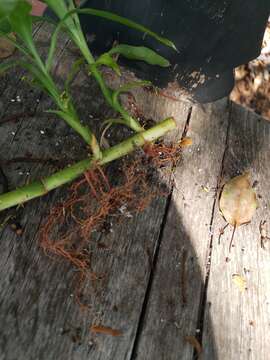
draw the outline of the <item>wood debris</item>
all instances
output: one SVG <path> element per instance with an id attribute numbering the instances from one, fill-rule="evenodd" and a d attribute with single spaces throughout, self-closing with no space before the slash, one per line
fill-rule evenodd
<path id="1" fill-rule="evenodd" d="M 180 148 L 181 147 L 183 148 L 191 146 L 193 143 L 193 142 L 192 138 L 188 137 L 184 137 L 180 142 L 179 146 L 180 144 Z"/>
<path id="2" fill-rule="evenodd" d="M 198 356 L 202 353 L 202 347 L 198 340 L 197 340 L 195 336 L 185 336 L 185 341 L 189 343 L 189 344 L 193 346 L 196 351 Z"/>
<path id="3" fill-rule="evenodd" d="M 265 250 L 266 249 L 265 244 L 266 242 L 270 240 L 270 237 L 268 235 L 267 225 L 267 221 L 266 220 L 262 220 L 259 225 L 260 237 L 261 248 Z"/>
<path id="4" fill-rule="evenodd" d="M 101 334 L 109 335 L 115 337 L 123 335 L 122 331 L 115 329 L 109 328 L 111 327 L 107 327 L 100 325 L 92 325 L 90 328 L 90 330 L 92 333 Z"/>
<path id="5" fill-rule="evenodd" d="M 245 279 L 241 276 L 238 274 L 233 274 L 232 277 L 232 279 L 234 283 L 242 293 L 243 292 L 247 289 L 247 284 L 246 279 Z"/>

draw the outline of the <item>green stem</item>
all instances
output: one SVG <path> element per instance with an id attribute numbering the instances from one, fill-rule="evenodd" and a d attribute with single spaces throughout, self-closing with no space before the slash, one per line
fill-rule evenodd
<path id="1" fill-rule="evenodd" d="M 110 106 L 114 108 L 113 102 L 112 99 L 112 94 L 111 90 L 107 87 L 101 74 L 94 63 L 92 64 L 89 63 L 91 73 L 94 77 L 99 85 L 102 92 L 107 102 Z"/>
<path id="2" fill-rule="evenodd" d="M 108 104 L 115 110 L 121 114 L 126 121 L 126 125 L 136 132 L 140 132 L 144 130 L 141 126 L 137 120 L 130 116 L 126 109 L 125 111 L 119 102 L 115 103 L 113 100 L 113 94 L 111 90 L 107 86 L 100 72 L 97 67 L 94 57 L 89 49 L 82 31 L 80 27 L 75 34 L 72 33 L 73 40 L 77 45 L 80 49 L 88 64 L 90 69 L 91 73 L 97 82 Z"/>
<path id="3" fill-rule="evenodd" d="M 47 68 L 50 68 L 52 59 L 55 49 L 58 34 L 63 26 L 64 26 L 69 33 L 74 43 L 77 45 L 89 66 L 91 73 L 97 82 L 108 104 L 115 110 L 121 114 L 126 121 L 126 125 L 132 129 L 136 132 L 140 132 L 144 130 L 140 125 L 138 121 L 130 116 L 123 108 L 119 103 L 115 106 L 113 99 L 113 93 L 106 85 L 101 73 L 98 69 L 95 59 L 90 50 L 88 46 L 79 21 L 77 13 L 79 10 L 74 8 L 69 12 L 64 15 L 64 7 L 63 3 L 59 4 L 59 9 L 57 4 L 52 2 L 52 0 L 46 1 L 53 10 L 54 10 L 61 20 L 54 32 L 52 36 L 51 46 L 49 52 L 47 63 Z M 67 8 L 65 4 L 65 9 L 67 12 Z M 60 6 L 63 9 L 60 12 Z"/>
<path id="4" fill-rule="evenodd" d="M 115 110 L 120 113 L 125 121 L 126 125 L 136 132 L 140 132 L 144 130 L 142 126 L 140 125 L 138 121 L 131 116 L 129 114 L 122 106 L 119 102 L 120 101 L 113 101 L 113 94 L 109 88 L 106 85 L 102 76 L 97 68 L 95 64 L 89 64 L 91 73 L 95 78 L 98 83 L 103 94 L 108 104 Z"/>
<path id="5" fill-rule="evenodd" d="M 52 110 L 48 112 L 54 113 L 60 117 L 74 130 L 82 137 L 92 150 L 95 159 L 98 160 L 102 158 L 102 152 L 98 144 L 97 140 L 95 136 L 88 126 L 86 126 L 82 125 L 73 106 L 70 105 L 68 110 L 63 107 L 61 111 L 53 110 Z"/>
<path id="6" fill-rule="evenodd" d="M 113 101 L 113 105 L 114 109 L 120 113 L 125 121 L 127 126 L 131 128 L 133 130 L 138 133 L 144 131 L 144 128 L 140 125 L 138 121 L 136 120 L 122 107 L 117 98 Z"/>
<path id="7" fill-rule="evenodd" d="M 174 129 L 176 126 L 175 119 L 170 118 L 163 121 L 150 129 L 135 135 L 119 144 L 110 148 L 111 149 L 104 150 L 103 155 L 101 160 L 97 162 L 94 158 L 87 158 L 50 176 L 10 192 L 0 195 L 0 211 L 26 202 L 30 200 L 44 195 L 56 188 L 73 180 L 83 174 L 84 172 L 97 165 L 103 165 L 115 160 L 128 154 L 137 148 L 142 146 L 149 142 L 151 142 L 162 136 L 169 131 Z"/>

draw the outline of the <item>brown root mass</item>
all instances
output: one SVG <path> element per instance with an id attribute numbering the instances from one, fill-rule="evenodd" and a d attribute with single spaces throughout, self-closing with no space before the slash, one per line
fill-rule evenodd
<path id="1" fill-rule="evenodd" d="M 79 289 L 86 278 L 96 280 L 101 277 L 91 270 L 89 246 L 92 233 L 96 231 L 104 231 L 108 230 L 106 225 L 113 219 L 121 220 L 124 216 L 129 216 L 130 213 L 143 211 L 157 195 L 169 194 L 160 184 L 158 171 L 166 165 L 174 166 L 180 154 L 180 147 L 169 147 L 162 144 L 148 144 L 144 149 L 143 153 L 136 154 L 134 159 L 123 167 L 120 174 L 116 174 L 122 181 L 113 187 L 108 178 L 99 166 L 83 174 L 85 175 L 71 185 L 67 199 L 52 208 L 41 229 L 40 236 L 40 245 L 46 254 L 55 258 L 59 257 L 66 260 L 77 270 L 76 272 L 79 277 L 78 285 Z"/>

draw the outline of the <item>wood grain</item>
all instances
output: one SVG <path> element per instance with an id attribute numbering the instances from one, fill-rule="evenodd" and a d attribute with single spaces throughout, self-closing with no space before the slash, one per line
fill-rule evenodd
<path id="1" fill-rule="evenodd" d="M 81 359 L 126 359 L 130 358 L 136 334 L 151 269 L 151 260 L 156 247 L 166 207 L 166 197 L 157 198 L 146 211 L 123 220 L 121 224 L 114 226 L 113 232 L 107 235 L 97 233 L 91 244 L 91 258 L 92 270 L 103 275 L 102 281 L 85 283 L 89 294 L 87 301 L 91 311 L 83 312 L 74 301 L 74 269 L 66 263 L 54 261 L 44 255 L 39 246 L 39 228 L 51 205 L 61 200 L 66 193 L 64 188 L 25 205 L 16 215 L 23 229 L 23 234 L 20 238 L 7 226 L 2 231 L 0 237 L 2 245 L 0 256 L 0 319 L 1 323 L 0 336 L 0 359 L 37 359 L 42 360 Z M 87 150 L 80 139 L 63 122 L 52 116 L 48 117 L 42 110 L 50 108 L 53 103 L 46 97 L 40 98 L 40 93 L 35 91 L 30 94 L 27 86 L 21 83 L 15 91 L 25 100 L 20 104 L 15 104 L 16 109 L 9 107 L 4 112 L 4 116 L 23 111 L 32 104 L 35 112 L 32 118 L 22 120 L 18 123 L 6 123 L 1 127 L 0 154 L 3 161 L 32 152 L 32 156 L 66 160 L 84 157 Z M 74 95 L 81 114 L 87 123 L 90 114 L 94 122 L 100 123 L 110 112 L 95 85 L 82 72 L 74 83 Z M 53 166 L 28 162 L 20 164 L 12 164 L 4 168 L 11 188 L 53 171 Z M 55 65 L 56 73 L 60 84 L 69 68 L 72 57 L 68 52 L 63 53 L 63 48 L 59 47 L 58 61 Z M 177 118 L 179 127 L 174 136 L 181 137 L 189 111 L 189 104 L 178 104 L 173 114 Z M 121 331 L 123 335 L 116 338 L 100 334 L 92 334 L 89 329 L 93 325 L 100 325 Z M 39 39 L 45 44 L 48 40 L 48 30 L 44 28 Z M 0 214 L 4 217 L 13 214 L 13 210 Z M 7 90 L 3 96 L 9 97 L 11 90 Z M 153 115 L 157 111 L 153 102 Z"/>
<path id="2" fill-rule="evenodd" d="M 261 249 L 259 225 L 261 221 L 269 221 L 268 165 L 270 135 L 269 124 L 257 116 L 235 105 L 230 104 L 226 99 L 201 107 L 184 102 L 174 101 L 146 90 L 135 90 L 132 99 L 128 96 L 123 97 L 126 106 L 143 119 L 160 120 L 168 116 L 175 116 L 179 129 L 167 139 L 180 139 L 185 128 L 185 136 L 192 137 L 193 145 L 183 150 L 182 158 L 174 174 L 174 188 L 171 196 L 157 197 L 144 212 L 124 218 L 114 224 L 109 233 L 95 233 L 89 245 L 92 270 L 100 275 L 100 280 L 85 282 L 89 310 L 83 312 L 74 301 L 74 270 L 69 264 L 46 257 L 39 247 L 39 229 L 51 206 L 67 195 L 67 189 L 63 188 L 25 205 L 16 212 L 16 220 L 22 225 L 23 235 L 18 237 L 8 225 L 0 230 L 0 360 L 87 360 L 153 360 L 194 360 L 196 356 L 192 343 L 193 336 L 203 341 L 201 359 L 218 360 L 250 359 L 267 360 L 269 351 L 270 257 L 270 242 L 265 241 L 265 250 Z M 37 89 L 30 92 L 27 84 L 21 81 L 22 72 L 12 72 L 0 86 L 0 119 L 31 111 L 33 116 L 19 117 L 17 122 L 7 122 L 0 126 L 0 165 L 8 180 L 8 186 L 12 188 L 53 172 L 60 161 L 62 165 L 81 159 L 88 153 L 80 138 L 59 119 L 43 112 L 54 104 Z M 231 230 L 227 229 L 218 245 L 219 228 L 224 225 L 217 206 L 218 186 L 228 178 L 250 169 L 253 180 L 259 181 L 256 190 L 259 197 L 260 206 L 252 223 L 237 230 L 235 237 L 235 247 L 228 253 Z M 94 123 L 98 133 L 103 119 L 114 116 L 102 97 L 96 84 L 82 71 L 73 82 L 73 94 L 81 117 L 85 123 Z M 57 59 L 54 66 L 56 76 L 60 86 L 76 55 L 74 48 L 66 47 L 67 41 L 63 36 L 57 50 Z M 35 33 L 42 52 L 46 56 L 50 28 L 44 25 Z M 59 162 L 8 162 L 13 158 L 31 157 L 53 159 Z M 232 280 L 234 274 L 242 276 L 247 282 L 247 289 L 243 293 Z M 156 181 L 166 183 L 170 193 L 172 175 L 168 171 L 165 176 L 156 177 Z M 112 329 L 117 336 L 91 332 L 90 329 Z M 107 169 L 111 177 L 116 176 L 120 161 Z M 130 79 L 130 74 L 124 74 L 122 81 L 108 80 L 112 87 Z M 113 134 L 122 137 L 131 133 L 121 127 Z M 15 215 L 14 209 L 0 214 L 1 222 L 8 216 Z M 22 102 L 10 102 L 19 95 Z"/>
<path id="3" fill-rule="evenodd" d="M 225 141 L 229 115 L 229 109 L 227 99 L 205 106 L 205 111 L 198 107 L 193 108 L 187 135 L 193 139 L 193 145 L 183 151 L 183 157 L 175 174 L 175 186 L 161 240 L 160 249 L 145 312 L 145 316 L 136 349 L 137 359 L 192 359 L 194 349 L 184 337 L 199 335 L 200 327 L 198 323 L 201 301 L 201 294 L 203 290 L 207 267 L 210 238 L 210 226 L 218 176 L 221 169 L 221 163 L 225 147 Z"/>
<path id="4" fill-rule="evenodd" d="M 270 144 L 270 130 L 269 123 L 252 112 L 248 112 L 237 105 L 233 105 L 231 116 L 227 150 L 225 156 L 222 172 L 222 183 L 234 176 L 249 170 L 253 180 L 258 182 L 256 190 L 260 206 L 250 224 L 237 228 L 234 238 L 235 245 L 229 254 L 229 245 L 232 228 L 227 228 L 218 244 L 219 230 L 225 223 L 216 207 L 213 225 L 214 231 L 209 284 L 207 292 L 207 302 L 205 316 L 205 328 L 203 342 L 206 359 L 243 360 L 249 359 L 264 360 L 269 359 L 270 346 L 269 342 L 270 320 L 270 248 L 266 241 L 266 251 L 261 248 L 259 225 L 261 220 L 266 220 L 269 227 L 269 184 L 268 179 Z M 247 289 L 243 292 L 232 280 L 234 274 L 240 275 L 246 282 Z M 214 347 L 216 350 L 214 358 L 213 351 Z"/>

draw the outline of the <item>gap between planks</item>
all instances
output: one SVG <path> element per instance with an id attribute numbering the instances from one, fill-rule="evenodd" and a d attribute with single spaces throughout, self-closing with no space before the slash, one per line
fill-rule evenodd
<path id="1" fill-rule="evenodd" d="M 269 285 L 270 271 L 270 258 L 269 243 L 265 250 L 261 248 L 259 226 L 261 220 L 267 220 L 269 232 L 269 182 L 270 123 L 252 112 L 232 103 L 232 107 L 227 149 L 224 158 L 221 179 L 223 183 L 229 179 L 246 171 L 250 172 L 252 181 L 257 181 L 256 193 L 258 198 L 259 206 L 250 224 L 238 228 L 235 234 L 234 246 L 229 253 L 229 242 L 232 230 L 228 227 L 218 244 L 219 230 L 226 224 L 218 212 L 218 204 L 216 204 L 214 215 L 211 262 L 204 319 L 203 345 L 206 359 L 243 360 L 268 360 L 270 349 L 269 339 L 270 325 L 270 289 Z M 246 290 L 241 292 L 232 280 L 232 274 L 239 274 L 246 282 Z M 212 351 L 214 347 L 216 348 L 215 358 Z M 213 323 L 209 326 L 210 317 Z M 211 343 L 214 336 L 215 344 Z"/>
<path id="2" fill-rule="evenodd" d="M 130 360 L 134 360 L 136 357 L 136 353 L 139 341 L 141 331 L 144 321 L 145 317 L 151 289 L 153 282 L 153 275 L 154 275 L 158 259 L 160 248 L 161 243 L 163 236 L 164 229 L 167 221 L 168 212 L 170 207 L 171 200 L 172 200 L 173 185 L 172 183 L 170 190 L 166 203 L 164 215 L 161 225 L 160 230 L 160 234 L 158 238 L 155 250 L 153 256 L 151 269 L 147 285 L 140 315 L 136 333 L 134 343 L 132 348 Z M 181 138 L 182 140 L 187 135 L 191 117 L 192 115 L 192 105 L 188 112 L 187 118 Z"/>
<path id="3" fill-rule="evenodd" d="M 63 339 L 57 332 L 60 326 L 67 323 L 71 318 L 74 323 L 82 320 L 85 326 L 83 331 L 87 332 L 88 326 L 96 318 L 82 317 L 76 311 L 71 309 L 70 300 L 67 294 L 70 290 L 68 284 L 65 289 L 62 284 L 71 279 L 72 271 L 68 272 L 63 271 L 67 267 L 49 263 L 49 259 L 41 257 L 37 247 L 37 234 L 40 222 L 44 215 L 46 206 L 50 205 L 52 199 L 60 199 L 59 192 L 57 192 L 42 199 L 38 199 L 25 206 L 22 221 L 25 226 L 25 232 L 19 243 L 9 231 L 2 232 L 3 247 L 1 257 L 5 259 L 6 267 L 2 261 L 2 282 L 11 281 L 5 291 L 1 294 L 2 300 L 6 307 L 2 314 L 2 320 L 3 326 L 9 340 L 6 346 L 6 355 L 8 359 L 19 353 L 21 357 L 34 356 L 41 359 L 46 355 L 49 360 L 63 356 L 67 359 L 84 358 L 89 358 L 88 350 L 82 349 L 78 351 L 68 338 Z M 122 314 L 112 314 L 110 304 L 112 300 L 116 302 L 120 300 L 124 303 L 125 297 L 121 298 L 120 293 L 128 292 L 127 280 L 135 282 L 139 279 L 141 283 L 136 306 L 141 307 L 145 290 L 143 281 L 147 279 L 148 273 L 147 264 L 143 264 L 146 273 L 140 274 L 131 273 L 134 269 L 132 255 L 142 253 L 141 248 L 148 240 L 152 254 L 156 243 L 160 227 L 159 217 L 163 216 L 164 200 L 157 200 L 151 209 L 146 210 L 144 215 L 138 216 L 134 220 L 134 224 L 128 224 L 119 228 L 114 235 L 115 241 L 119 248 L 115 250 L 116 254 L 106 257 L 111 272 L 115 279 L 110 279 L 111 289 L 106 287 L 107 293 L 102 299 L 104 303 L 103 310 L 106 315 L 103 320 L 111 324 L 115 323 L 127 327 L 128 333 L 123 344 L 116 343 L 113 339 L 105 339 L 101 354 L 95 348 L 90 355 L 99 360 L 105 352 L 117 353 L 119 358 L 124 359 L 123 352 L 128 352 L 133 340 L 132 325 L 137 323 L 139 311 L 135 313 L 124 309 Z M 156 118 L 162 117 L 164 113 L 171 115 L 172 111 L 180 121 L 181 133 L 186 119 L 187 107 L 175 106 L 167 101 L 159 101 L 148 98 L 144 105 L 147 105 L 149 114 L 153 113 Z M 80 88 L 81 93 L 77 94 L 85 107 L 86 113 L 92 110 L 92 106 L 83 97 L 89 93 L 89 88 L 81 83 Z M 43 119 L 35 118 L 33 123 L 27 125 L 35 135 L 32 139 L 33 143 L 40 138 L 36 134 Z M 152 228 L 156 223 L 155 234 L 143 234 L 140 229 L 146 224 L 145 217 L 148 216 L 147 228 L 152 217 Z M 131 278 L 120 283 L 125 289 L 119 290 L 117 280 L 121 270 Z M 18 133 L 19 139 L 24 141 L 18 150 L 22 151 L 27 144 L 25 137 L 25 129 L 21 129 Z M 33 165 L 33 175 L 40 175 L 39 170 L 47 170 Z M 104 257 L 100 257 L 98 266 L 104 270 Z M 56 133 L 60 124 L 49 123 Z M 16 310 L 16 326 L 14 326 L 12 312 Z M 29 293 L 33 291 L 38 300 L 29 298 Z M 35 333 L 31 334 L 32 328 L 29 319 L 33 319 Z M 27 349 L 22 348 L 21 338 L 28 345 Z M 122 251 L 126 254 L 129 261 L 122 260 Z M 16 144 L 13 144 L 12 152 L 18 151 Z M 93 300 L 98 308 L 100 298 Z M 50 348 L 43 351 L 46 344 L 50 344 Z M 12 180 L 16 181 L 16 172 L 14 172 Z M 47 329 L 49 325 L 50 335 L 48 338 Z M 67 350 L 68 354 L 64 355 L 63 348 Z M 23 303 L 19 301 L 22 297 L 25 299 Z M 48 148 L 49 153 L 55 149 Z M 9 300 L 11 296 L 12 293 L 12 304 Z M 53 137 L 47 141 L 54 141 Z M 113 263 L 117 263 L 116 270 Z M 18 337 L 17 331 L 21 332 Z M 113 299 L 109 299 L 112 294 Z M 102 236 L 104 242 L 105 236 Z M 55 313 L 55 317 L 51 316 Z"/>
<path id="4" fill-rule="evenodd" d="M 202 302 L 201 296 L 207 271 L 207 257 L 209 252 L 210 240 L 209 228 L 212 217 L 213 202 L 215 201 L 217 180 L 220 174 L 220 166 L 224 153 L 229 120 L 228 100 L 224 99 L 206 106 L 206 112 L 199 107 L 194 107 L 187 135 L 193 139 L 193 145 L 190 149 L 185 151 L 181 162 L 176 172 L 175 179 L 176 183 L 173 192 L 173 199 L 170 203 L 166 221 L 163 230 L 163 236 L 161 240 L 157 263 L 144 316 L 144 322 L 141 327 L 133 357 L 140 360 L 157 358 L 161 360 L 191 360 L 193 356 L 193 347 L 185 341 L 185 336 L 196 336 L 199 313 L 200 306 Z M 186 293 L 183 297 L 182 274 L 185 270 Z M 202 184 L 210 188 L 207 193 L 202 190 Z"/>
<path id="5" fill-rule="evenodd" d="M 225 143 L 225 147 L 223 155 L 221 164 L 220 173 L 218 177 L 212 209 L 212 213 L 210 222 L 209 226 L 210 238 L 208 249 L 206 264 L 206 272 L 204 282 L 204 284 L 202 288 L 200 304 L 198 315 L 197 327 L 200 331 L 197 336 L 198 341 L 202 344 L 202 340 L 204 327 L 204 321 L 206 305 L 207 297 L 207 292 L 211 267 L 211 263 L 213 240 L 213 225 L 216 207 L 221 187 L 222 176 L 224 169 L 224 164 L 226 153 L 228 149 L 228 144 L 230 128 L 231 120 L 232 107 L 232 103 L 229 101 L 228 120 L 228 124 L 226 134 Z M 195 349 L 194 350 L 193 359 L 195 360 L 199 357 Z"/>

